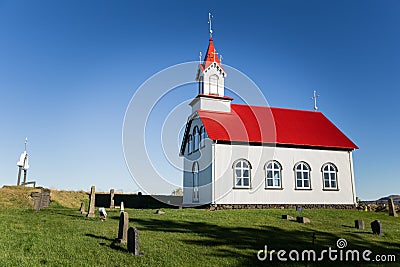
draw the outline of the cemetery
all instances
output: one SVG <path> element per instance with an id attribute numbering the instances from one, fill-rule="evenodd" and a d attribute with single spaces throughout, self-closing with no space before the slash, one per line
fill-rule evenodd
<path id="1" fill-rule="evenodd" d="M 382 212 L 375 212 L 360 210 L 317 209 L 297 208 L 211 210 L 204 208 L 127 208 L 128 204 L 119 203 L 112 208 L 94 206 L 97 193 L 90 195 L 90 192 L 61 192 L 50 190 L 50 202 L 36 210 L 37 204 L 30 191 L 35 191 L 37 195 L 47 195 L 47 190 L 16 186 L 1 188 L 1 197 L 6 192 L 11 198 L 8 205 L 0 206 L 0 239 L 0 266 L 38 266 L 44 264 L 54 266 L 66 265 L 71 266 L 132 266 L 186 266 L 190 265 L 219 266 L 261 265 L 256 256 L 257 251 L 267 244 L 275 249 L 310 249 L 321 250 L 329 246 L 334 246 L 339 238 L 345 238 L 350 249 L 368 249 L 376 253 L 400 255 L 400 234 L 398 230 L 400 219 L 391 213 L 399 208 L 394 207 Z M 73 205 L 60 205 L 68 197 Z M 304 266 L 293 263 L 288 266 Z M 2 198 L 3 204 L 8 202 Z M 26 199 L 30 204 L 26 205 Z"/>

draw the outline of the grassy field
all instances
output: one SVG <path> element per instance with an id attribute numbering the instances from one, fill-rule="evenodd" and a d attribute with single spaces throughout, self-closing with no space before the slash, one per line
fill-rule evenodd
<path id="1" fill-rule="evenodd" d="M 311 218 L 312 224 L 301 224 L 280 219 L 282 214 L 299 215 L 295 210 L 238 210 L 210 211 L 199 209 L 167 209 L 163 215 L 154 214 L 154 210 L 127 210 L 130 218 L 130 226 L 135 226 L 139 229 L 140 251 L 144 256 L 136 257 L 127 253 L 126 246 L 114 243 L 118 230 L 119 210 L 108 210 L 109 217 L 104 223 L 97 218 L 89 219 L 82 215 L 75 209 L 62 207 L 58 204 L 52 204 L 50 208 L 35 212 L 31 209 L 2 207 L 0 211 L 0 266 L 154 266 L 225 266 L 276 265 L 279 260 L 259 262 L 255 254 L 267 244 L 269 250 L 313 249 L 318 252 L 329 247 L 336 248 L 337 238 L 345 238 L 348 244 L 346 249 L 372 250 L 373 254 L 395 254 L 398 262 L 392 266 L 400 265 L 400 218 L 390 217 L 384 213 L 378 213 L 342 210 L 304 210 L 302 215 Z M 381 237 L 370 234 L 369 223 L 376 219 L 381 220 L 385 236 Z M 354 219 L 364 219 L 367 230 L 358 230 L 352 227 Z M 299 263 L 288 261 L 289 266 L 304 266 L 317 265 L 305 262 Z M 316 236 L 315 245 L 311 245 L 313 232 Z M 339 262 L 333 263 L 328 261 L 325 265 L 338 266 Z M 349 266 L 361 265 L 361 263 L 347 262 Z M 375 261 L 371 266 L 377 266 Z"/>

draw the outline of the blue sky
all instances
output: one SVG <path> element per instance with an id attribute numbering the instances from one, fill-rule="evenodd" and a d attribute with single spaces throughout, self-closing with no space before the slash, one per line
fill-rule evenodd
<path id="1" fill-rule="evenodd" d="M 207 12 L 213 13 L 214 42 L 218 51 L 223 55 L 223 63 L 233 66 L 247 75 L 259 86 L 271 106 L 312 110 L 313 104 L 310 98 L 314 89 L 319 90 L 319 109 L 360 147 L 354 154 L 357 195 L 362 199 L 372 199 L 400 192 L 400 181 L 397 169 L 400 147 L 398 139 L 400 129 L 398 104 L 400 83 L 400 3 L 396 1 L 230 1 L 197 2 L 181 1 L 49 1 L 0 1 L 0 184 L 16 184 L 17 168 L 16 163 L 22 150 L 25 137 L 29 139 L 28 150 L 31 168 L 28 176 L 42 185 L 62 189 L 88 190 L 93 183 L 99 190 L 122 189 L 126 192 L 138 191 L 126 167 L 122 147 L 122 127 L 125 111 L 131 98 L 139 86 L 154 74 L 172 65 L 198 59 L 199 50 L 205 52 L 208 44 Z M 188 95 L 195 96 L 197 88 L 193 87 Z"/>

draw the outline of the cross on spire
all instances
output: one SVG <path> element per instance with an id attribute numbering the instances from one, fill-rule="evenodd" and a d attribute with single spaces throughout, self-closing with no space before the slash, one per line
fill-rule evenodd
<path id="1" fill-rule="evenodd" d="M 310 99 L 314 100 L 314 111 L 317 111 L 318 109 L 317 102 L 317 98 L 320 96 L 318 95 L 316 90 L 314 90 L 313 93 L 313 97 Z"/>
<path id="2" fill-rule="evenodd" d="M 25 143 L 24 142 L 25 146 L 25 152 L 26 150 L 28 140 L 26 136 Z"/>
<path id="3" fill-rule="evenodd" d="M 208 17 L 209 28 L 210 38 L 212 38 L 212 32 L 213 34 L 212 27 L 212 19 L 213 17 L 211 13 L 208 14 L 209 16 L 208 15 L 209 19 Z"/>

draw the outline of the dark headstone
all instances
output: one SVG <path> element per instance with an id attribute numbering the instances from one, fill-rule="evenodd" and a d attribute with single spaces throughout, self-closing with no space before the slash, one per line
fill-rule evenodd
<path id="1" fill-rule="evenodd" d="M 380 221 L 378 220 L 374 220 L 376 221 L 371 222 L 371 227 L 373 235 L 374 234 L 381 235 L 379 236 L 383 235 L 382 230 L 382 225 Z"/>
<path id="2" fill-rule="evenodd" d="M 289 220 L 294 220 L 294 217 L 293 217 L 289 215 L 285 215 L 287 214 L 283 215 L 282 214 L 282 219 Z"/>
<path id="3" fill-rule="evenodd" d="M 47 189 L 42 188 L 41 191 L 41 205 L 40 203 L 41 208 L 47 208 L 49 206 L 50 202 L 50 191 L 51 190 Z"/>
<path id="4" fill-rule="evenodd" d="M 31 196 L 34 201 L 34 209 L 37 213 L 40 210 L 41 206 L 41 193 L 37 192 L 33 192 L 32 191 Z"/>
<path id="5" fill-rule="evenodd" d="M 364 222 L 363 220 L 356 220 L 354 221 L 355 223 L 355 228 L 357 229 L 361 229 L 361 230 L 365 229 Z"/>
<path id="6" fill-rule="evenodd" d="M 140 256 L 139 251 L 139 242 L 138 235 L 139 235 L 138 231 L 136 227 L 130 227 L 128 230 L 128 234 L 127 247 L 129 252 L 132 253 L 136 256 Z"/>
<path id="7" fill-rule="evenodd" d="M 86 203 L 82 202 L 81 203 L 79 211 L 82 213 L 80 214 L 86 213 L 85 210 L 85 204 Z"/>
<path id="8" fill-rule="evenodd" d="M 311 223 L 310 219 L 305 217 L 301 217 L 299 216 L 296 218 L 297 222 L 302 223 Z"/>
<path id="9" fill-rule="evenodd" d="M 121 243 L 126 243 L 127 241 L 127 235 L 129 219 L 129 216 L 127 212 L 121 212 L 120 215 L 119 223 L 118 236 L 118 241 Z"/>
<path id="10" fill-rule="evenodd" d="M 92 186 L 91 189 L 89 204 L 89 208 L 88 212 L 87 217 L 95 217 L 95 212 L 94 214 L 95 206 L 95 186 Z"/>
<path id="11" fill-rule="evenodd" d="M 398 215 L 396 211 L 394 203 L 392 198 L 389 198 L 388 201 L 389 212 L 389 216 L 398 217 Z"/>
<path id="12" fill-rule="evenodd" d="M 165 212 L 159 209 L 157 210 L 156 210 L 155 214 L 165 214 Z"/>

